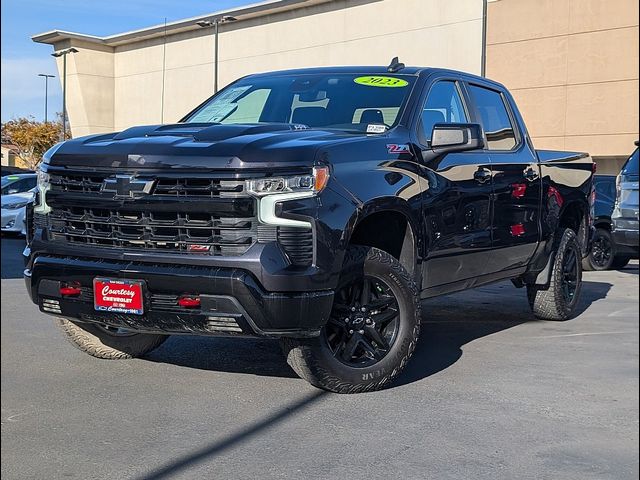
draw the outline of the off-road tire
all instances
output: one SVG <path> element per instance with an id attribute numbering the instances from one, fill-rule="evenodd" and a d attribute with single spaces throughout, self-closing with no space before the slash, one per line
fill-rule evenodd
<path id="1" fill-rule="evenodd" d="M 411 276 L 395 258 L 380 249 L 362 246 L 351 246 L 346 253 L 340 280 L 360 272 L 381 279 L 391 288 L 398 302 L 400 320 L 398 334 L 387 355 L 371 366 L 357 368 L 346 365 L 333 356 L 322 333 L 319 337 L 305 339 L 285 338 L 280 342 L 289 364 L 299 376 L 318 388 L 338 393 L 358 393 L 378 390 L 389 384 L 403 369 L 414 351 L 420 332 L 421 311 L 419 290 Z"/>
<path id="2" fill-rule="evenodd" d="M 159 346 L 167 339 L 169 335 L 145 334 L 133 334 L 125 336 L 113 335 L 97 326 L 89 323 L 76 323 L 63 318 L 57 318 L 55 322 L 70 343 L 80 350 L 94 357 L 104 359 L 127 359 L 140 357 L 150 352 Z"/>
<path id="3" fill-rule="evenodd" d="M 545 320 L 562 321 L 570 319 L 575 313 L 575 309 L 579 301 L 582 282 L 582 264 L 579 257 L 581 249 L 574 231 L 570 229 L 559 230 L 554 236 L 556 244 L 554 250 L 555 254 L 549 286 L 546 290 L 534 285 L 527 285 L 527 293 L 530 306 L 536 318 Z M 577 275 L 577 284 L 575 292 L 571 301 L 567 301 L 562 289 L 564 257 L 571 248 L 578 256 L 576 261 Z"/>

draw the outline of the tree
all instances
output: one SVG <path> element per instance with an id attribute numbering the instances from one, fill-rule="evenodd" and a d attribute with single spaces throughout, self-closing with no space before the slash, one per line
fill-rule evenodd
<path id="1" fill-rule="evenodd" d="M 2 136 L 3 140 L 15 146 L 17 150 L 17 154 L 24 163 L 26 168 L 32 169 L 36 169 L 42 159 L 42 155 L 60 139 L 62 134 L 62 124 L 59 122 L 38 122 L 31 118 L 21 117 L 2 124 Z"/>

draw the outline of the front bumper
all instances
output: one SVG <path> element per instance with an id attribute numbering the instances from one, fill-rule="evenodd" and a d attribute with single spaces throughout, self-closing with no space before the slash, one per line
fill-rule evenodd
<path id="1" fill-rule="evenodd" d="M 164 265 L 105 260 L 57 257 L 40 255 L 29 262 L 25 272 L 26 287 L 33 302 L 39 305 L 41 311 L 83 322 L 99 323 L 142 332 L 174 334 L 273 336 L 305 337 L 316 336 L 329 317 L 333 301 L 333 290 L 324 290 L 307 292 L 271 293 L 264 291 L 251 273 L 240 268 L 223 268 L 207 266 Z M 145 284 L 143 316 L 102 312 L 94 310 L 92 286 L 94 277 L 143 280 Z M 181 294 L 200 295 L 201 305 L 196 309 L 180 307 L 175 301 Z M 59 291 L 61 283 L 78 282 L 82 288 L 82 294 L 76 297 L 63 297 Z"/>
<path id="2" fill-rule="evenodd" d="M 12 232 L 25 234 L 26 229 L 25 222 L 25 207 L 17 209 L 1 209 L 1 219 L 0 224 L 2 232 Z"/>

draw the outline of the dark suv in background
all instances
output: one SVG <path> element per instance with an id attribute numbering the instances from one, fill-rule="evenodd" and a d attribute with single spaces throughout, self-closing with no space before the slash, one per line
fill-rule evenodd
<path id="1" fill-rule="evenodd" d="M 639 181 L 639 155 L 638 148 L 636 148 L 623 167 L 616 181 L 617 189 L 616 204 L 612 215 L 613 231 L 613 238 L 617 246 L 619 254 L 632 258 L 638 258 L 639 248 L 639 203 L 638 199 Z M 638 147 L 639 142 L 634 142 Z"/>
<path id="2" fill-rule="evenodd" d="M 612 233 L 612 214 L 614 210 L 616 199 L 616 175 L 595 175 L 594 184 L 596 194 L 594 205 L 594 225 L 595 229 L 591 251 L 583 261 L 583 269 L 600 271 L 623 268 L 629 261 L 631 256 L 625 248 L 617 245 Z"/>

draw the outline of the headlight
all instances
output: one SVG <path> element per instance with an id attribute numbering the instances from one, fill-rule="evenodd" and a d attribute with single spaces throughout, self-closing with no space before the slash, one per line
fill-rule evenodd
<path id="1" fill-rule="evenodd" d="M 246 190 L 251 194 L 258 197 L 258 219 L 262 224 L 310 228 L 312 224 L 306 221 L 283 218 L 276 213 L 276 207 L 278 203 L 294 200 L 299 200 L 313 197 L 324 189 L 329 179 L 329 167 L 315 167 L 311 174 L 291 177 L 273 177 L 246 181 Z"/>
<path id="2" fill-rule="evenodd" d="M 49 188 L 50 184 L 50 176 L 47 172 L 43 171 L 40 166 L 37 171 L 37 182 L 40 192 L 44 192 L 45 191 Z"/>
<path id="3" fill-rule="evenodd" d="M 300 193 L 307 192 L 311 194 L 318 193 L 323 190 L 326 185 L 329 178 L 329 172 L 328 167 L 314 167 L 313 174 L 289 177 L 272 177 L 260 179 L 246 180 L 246 190 L 250 193 L 259 197 L 267 195 L 291 193 Z"/>
<path id="4" fill-rule="evenodd" d="M 46 172 L 42 170 L 42 164 L 37 170 L 37 186 L 38 192 L 35 197 L 34 206 L 34 212 L 43 215 L 48 214 L 50 210 L 46 203 L 46 194 L 50 187 L 50 175 Z"/>
<path id="5" fill-rule="evenodd" d="M 21 201 L 13 203 L 10 203 L 2 205 L 3 208 L 8 209 L 17 209 L 25 207 L 31 202 L 27 200 L 28 201 Z"/>

